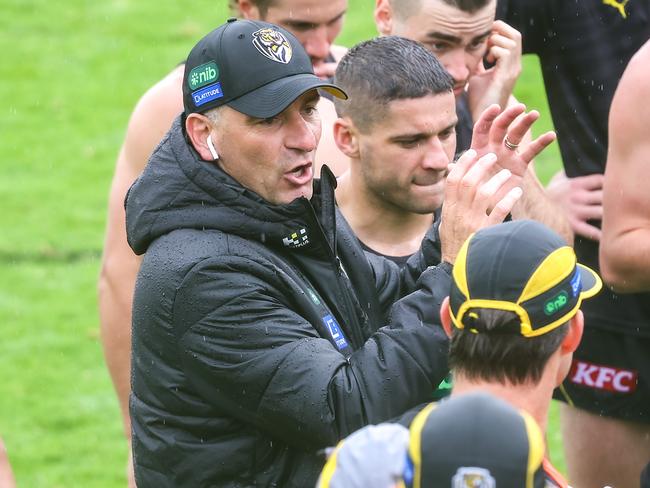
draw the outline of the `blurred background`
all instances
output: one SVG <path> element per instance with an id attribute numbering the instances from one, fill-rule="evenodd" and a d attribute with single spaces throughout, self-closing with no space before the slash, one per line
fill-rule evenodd
<path id="1" fill-rule="evenodd" d="M 116 159 L 132 109 L 142 93 L 184 59 L 195 42 L 229 16 L 226 0 L 195 0 L 189 3 L 146 0 L 67 0 L 61 3 L 42 0 L 0 0 L 0 145 L 2 149 L 0 175 L 0 436 L 4 439 L 19 487 L 125 487 L 126 448 L 118 406 L 105 365 L 99 337 L 96 285 L 103 242 L 108 192 Z M 524 73 L 515 90 L 516 97 L 543 114 L 535 135 L 552 128 L 536 58 L 525 59 Z M 344 30 L 336 42 L 347 46 L 376 35 L 372 16 L 373 0 L 350 0 Z M 545 181 L 561 166 L 556 143 L 536 161 L 538 174 Z M 564 471 L 555 407 L 550 424 L 550 445 L 556 466 Z"/>

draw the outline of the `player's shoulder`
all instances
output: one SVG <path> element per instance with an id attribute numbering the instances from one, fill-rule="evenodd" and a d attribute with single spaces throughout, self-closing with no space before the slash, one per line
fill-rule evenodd
<path id="1" fill-rule="evenodd" d="M 179 65 L 148 89 L 143 95 L 136 106 L 136 110 L 146 108 L 154 111 L 171 109 L 175 112 L 180 112 L 182 109 L 182 83 L 184 71 L 184 65 Z"/>
<path id="2" fill-rule="evenodd" d="M 647 79 L 647 67 L 650 62 L 650 39 L 637 51 L 631 59 L 628 65 L 627 71 L 633 71 L 633 75 L 636 75 L 645 79 Z"/>
<path id="3" fill-rule="evenodd" d="M 183 111 L 182 84 L 184 66 L 180 65 L 174 69 L 145 92 L 136 105 L 130 117 L 122 153 L 118 166 L 128 168 L 131 174 L 138 174 L 144 167 L 151 153 L 171 126 L 173 121 Z"/>
<path id="4" fill-rule="evenodd" d="M 152 138 L 157 143 L 168 129 L 176 116 L 181 113 L 183 109 L 182 84 L 184 65 L 179 65 L 164 77 L 148 89 L 141 97 L 132 113 L 128 131 L 137 133 L 139 139 Z"/>

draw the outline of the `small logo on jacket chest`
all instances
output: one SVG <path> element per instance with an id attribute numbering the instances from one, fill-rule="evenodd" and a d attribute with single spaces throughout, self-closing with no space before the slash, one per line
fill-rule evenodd
<path id="1" fill-rule="evenodd" d="M 283 244 L 287 247 L 292 248 L 297 248 L 302 247 L 309 244 L 309 240 L 306 229 L 304 227 L 298 231 L 293 233 L 289 236 L 282 239 Z"/>

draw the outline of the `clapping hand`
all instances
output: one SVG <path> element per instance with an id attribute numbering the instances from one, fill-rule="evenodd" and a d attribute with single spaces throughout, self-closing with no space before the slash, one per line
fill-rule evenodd
<path id="1" fill-rule="evenodd" d="M 502 222 L 522 195 L 522 189 L 516 186 L 504 191 L 512 175 L 509 169 L 493 170 L 498 158 L 492 152 L 479 157 L 475 150 L 469 149 L 456 162 L 449 165 L 449 173 L 446 181 L 444 201 L 442 208 L 440 231 L 442 261 L 453 263 L 462 245 L 471 234 L 482 228 Z"/>

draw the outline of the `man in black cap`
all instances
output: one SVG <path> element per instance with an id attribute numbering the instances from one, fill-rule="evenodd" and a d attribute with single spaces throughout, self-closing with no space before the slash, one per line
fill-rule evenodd
<path id="1" fill-rule="evenodd" d="M 462 488 L 550 488 L 544 469 L 544 437 L 535 420 L 524 410 L 517 410 L 505 401 L 483 392 L 476 392 L 449 399 L 438 404 L 431 404 L 417 415 L 410 428 L 410 436 L 403 488 L 437 488 L 441 487 Z"/>
<path id="2" fill-rule="evenodd" d="M 454 381 L 453 397 L 480 390 L 489 392 L 530 413 L 545 432 L 548 411 L 554 388 L 561 384 L 569 371 L 573 354 L 582 337 L 583 319 L 580 307 L 584 299 L 594 296 L 602 287 L 601 280 L 595 272 L 577 262 L 574 251 L 554 232 L 537 222 L 521 220 L 509 222 L 481 230 L 472 235 L 463 246 L 454 265 L 450 296 L 444 300 L 441 309 L 441 318 L 444 329 L 451 338 L 449 359 Z M 567 483 L 546 463 L 546 474 L 555 485 L 563 486 Z"/>
<path id="3" fill-rule="evenodd" d="M 537 423 L 527 412 L 518 410 L 503 400 L 483 392 L 475 392 L 431 404 L 417 414 L 409 429 L 397 424 L 387 423 L 364 427 L 344 440 L 333 450 L 322 472 L 317 488 L 437 488 L 441 487 L 464 488 L 548 488 L 544 465 L 544 437 Z"/>
<path id="4" fill-rule="evenodd" d="M 101 336 L 106 362 L 117 394 L 126 432 L 129 437 L 128 398 L 130 388 L 131 306 L 136 277 L 141 260 L 132 251 L 126 241 L 125 228 L 124 201 L 127 190 L 144 168 L 152 152 L 183 108 L 182 85 L 184 67 L 181 63 L 155 84 L 140 98 L 131 115 L 123 143 L 118 155 L 110 190 L 104 248 L 98 284 L 98 300 Z M 261 20 L 279 25 L 293 33 L 306 49 L 317 76 L 324 78 L 332 76 L 338 59 L 345 53 L 346 49 L 333 43 L 342 29 L 348 5 L 347 0 L 233 0 L 229 2 L 234 14 L 245 19 Z M 333 104 L 323 96 L 318 107 L 324 129 L 315 159 L 317 165 L 327 162 L 336 175 L 345 169 L 336 162 L 345 163 L 333 140 L 330 128 L 336 116 Z M 225 15 L 216 8 L 209 15 L 216 14 L 218 19 L 225 20 Z"/>
<path id="5" fill-rule="evenodd" d="M 144 256 L 134 296 L 131 414 L 136 479 L 140 488 L 172 486 L 312 486 L 324 461 L 316 453 L 364 425 L 385 421 L 426 400 L 447 372 L 446 337 L 438 324 L 436 311 L 449 286 L 451 265 L 462 243 L 473 230 L 502 221 L 521 194 L 521 188 L 509 186 L 510 172 L 504 169 L 491 177 L 496 156 L 468 151 L 449 172 L 440 229 L 434 227 L 402 273 L 380 257 L 366 259 L 354 236 L 338 222 L 333 193 L 335 181 L 327 167 L 313 185 L 313 156 L 320 137 L 317 89 L 328 90 L 333 96 L 346 97 L 339 88 L 315 76 L 307 53 L 293 35 L 270 23 L 231 20 L 202 39 L 191 52 L 186 63 L 183 85 L 185 110 L 157 148 L 142 175 L 130 189 L 126 200 L 127 236 L 133 251 Z"/>

